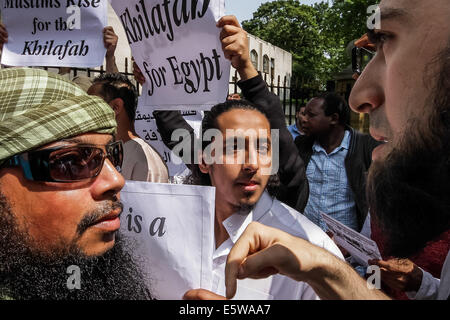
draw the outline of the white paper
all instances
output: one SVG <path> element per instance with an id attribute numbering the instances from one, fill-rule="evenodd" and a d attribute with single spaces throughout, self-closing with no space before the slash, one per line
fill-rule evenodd
<path id="1" fill-rule="evenodd" d="M 136 112 L 135 125 L 136 133 L 145 141 L 150 145 L 157 150 L 167 165 L 170 178 L 171 177 L 180 178 L 189 174 L 190 171 L 183 162 L 181 158 L 176 155 L 165 145 L 157 128 L 156 121 L 153 115 L 153 108 L 143 106 L 141 98 Z M 185 119 L 194 130 L 194 131 L 198 139 L 203 115 L 203 111 L 197 110 L 185 110 L 181 112 Z"/>
<path id="2" fill-rule="evenodd" d="M 155 299 L 181 299 L 185 292 L 191 289 L 200 288 L 210 289 L 212 285 L 212 256 L 214 248 L 214 218 L 215 188 L 198 186 L 165 184 L 131 181 L 127 181 L 121 193 L 121 199 L 124 205 L 124 209 L 121 218 L 121 232 L 135 240 L 137 248 L 133 253 L 146 273 L 151 276 L 146 280 Z"/>
<path id="3" fill-rule="evenodd" d="M 225 101 L 228 90 L 230 63 L 224 56 L 219 37 L 221 30 L 216 27 L 216 22 L 225 13 L 224 0 L 193 0 L 175 1 L 153 0 L 142 1 L 134 0 L 127 1 L 119 0 L 112 0 L 111 4 L 122 23 L 135 60 L 146 79 L 142 92 L 145 106 L 149 106 L 161 110 L 207 110 L 217 103 Z"/>
<path id="4" fill-rule="evenodd" d="M 272 284 L 273 276 L 263 279 L 250 279 L 250 278 L 238 280 L 237 283 L 236 293 L 232 300 L 274 300 L 273 295 L 269 294 L 270 290 Z M 226 295 L 226 291 L 224 274 L 218 274 L 216 270 L 212 273 L 219 279 L 215 292 L 216 294 L 224 296 Z"/>
<path id="5" fill-rule="evenodd" d="M 11 1 L 3 0 L 1 9 L 2 21 L 8 32 L 8 40 L 3 49 L 1 63 L 10 66 L 33 66 L 96 67 L 102 65 L 106 51 L 103 42 L 102 30 L 107 25 L 107 0 L 74 1 L 70 0 L 48 1 L 48 7 L 41 7 L 37 8 L 35 3 L 43 3 L 39 1 Z M 71 31 L 68 26 L 71 26 L 74 21 L 74 27 Z M 75 4 L 75 9 L 67 8 Z M 30 3 L 34 3 L 34 7 L 30 7 Z M 16 4 L 21 4 L 21 7 L 16 7 Z M 85 7 L 88 2 L 89 6 Z"/>
<path id="6" fill-rule="evenodd" d="M 369 265 L 368 264 L 368 260 L 373 259 L 381 259 L 381 257 L 377 244 L 372 240 L 366 237 L 352 229 L 339 222 L 328 215 L 321 212 L 323 218 L 328 228 L 334 235 L 334 241 L 340 246 L 346 250 L 360 263 L 365 266 Z"/>

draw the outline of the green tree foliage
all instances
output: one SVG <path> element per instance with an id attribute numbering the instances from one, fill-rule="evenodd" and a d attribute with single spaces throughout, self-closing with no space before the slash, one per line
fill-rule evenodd
<path id="1" fill-rule="evenodd" d="M 378 1 L 374 0 L 344 0 L 324 1 L 313 6 L 303 5 L 301 1 L 291 0 L 279 0 L 271 2 L 267 2 L 261 5 L 253 15 L 252 19 L 243 22 L 243 28 L 248 32 L 289 52 L 293 55 L 293 78 L 297 79 L 304 87 L 323 88 L 327 80 L 331 80 L 335 74 L 345 68 L 350 62 L 350 58 L 346 52 L 347 45 L 351 41 L 358 38 L 366 32 L 367 8 Z"/>

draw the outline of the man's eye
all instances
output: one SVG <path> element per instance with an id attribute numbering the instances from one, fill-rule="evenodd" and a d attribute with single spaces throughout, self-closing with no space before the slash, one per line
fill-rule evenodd
<path id="1" fill-rule="evenodd" d="M 370 30 L 368 33 L 369 42 L 376 46 L 376 50 L 381 49 L 382 49 L 384 45 L 392 36 L 386 33 L 379 31 Z"/>
<path id="2" fill-rule="evenodd" d="M 226 150 L 229 152 L 233 152 L 245 149 L 245 146 L 240 146 L 240 145 L 236 143 L 237 144 L 233 143 L 230 143 L 226 145 Z"/>
<path id="3" fill-rule="evenodd" d="M 258 151 L 259 153 L 264 155 L 268 154 L 269 150 L 269 149 L 268 145 L 261 145 L 260 147 L 259 145 Z"/>
<path id="4" fill-rule="evenodd" d="M 83 158 L 81 154 L 79 152 L 75 151 L 69 151 L 71 152 L 60 153 L 53 156 L 55 157 L 51 157 L 51 162 L 56 163 L 54 164 L 66 163 L 70 164 L 82 162 L 81 161 Z"/>

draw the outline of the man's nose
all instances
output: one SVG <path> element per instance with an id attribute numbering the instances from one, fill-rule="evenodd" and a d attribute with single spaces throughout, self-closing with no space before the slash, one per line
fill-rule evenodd
<path id="1" fill-rule="evenodd" d="M 349 105 L 355 112 L 362 113 L 369 113 L 373 110 L 384 104 L 384 100 L 385 100 L 383 87 L 384 87 L 383 81 L 384 81 L 383 75 L 385 66 L 383 53 L 379 53 L 367 66 L 357 80 L 351 92 L 349 99 Z"/>
<path id="2" fill-rule="evenodd" d="M 259 162 L 258 153 L 255 147 L 250 147 L 246 153 L 245 162 L 243 167 L 244 171 L 249 172 L 256 172 L 259 168 Z"/>
<path id="3" fill-rule="evenodd" d="M 110 161 L 109 159 L 105 159 L 104 164 L 100 173 L 91 187 L 91 191 L 92 195 L 95 200 L 102 200 L 111 198 L 111 196 L 118 194 L 125 184 L 125 180 L 121 174 L 117 170 Z"/>

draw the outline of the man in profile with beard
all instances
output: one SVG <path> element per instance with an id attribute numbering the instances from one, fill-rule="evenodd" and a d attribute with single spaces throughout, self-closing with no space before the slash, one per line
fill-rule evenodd
<path id="1" fill-rule="evenodd" d="M 117 170 L 121 166 L 123 154 L 121 141 L 113 141 L 116 124 L 113 111 L 102 99 L 88 95 L 71 82 L 42 70 L 23 68 L 13 68 L 0 71 L 0 299 L 149 299 L 151 294 L 143 284 L 143 275 L 135 264 L 129 253 L 129 245 L 117 234 L 120 224 L 119 216 L 122 210 L 119 193 L 124 184 L 124 179 Z"/>
<path id="2" fill-rule="evenodd" d="M 389 255 L 402 258 L 421 251 L 431 241 L 438 239 L 448 242 L 448 231 L 450 227 L 450 53 L 450 3 L 446 0 L 427 1 L 413 0 L 383 0 L 380 5 L 381 13 L 381 27 L 369 31 L 369 38 L 376 48 L 376 54 L 356 82 L 350 97 L 350 105 L 355 111 L 369 113 L 371 122 L 370 133 L 376 140 L 388 142 L 373 150 L 373 165 L 369 171 L 367 194 L 371 212 L 372 236 L 377 232 L 383 235 L 384 251 Z M 389 297 L 379 290 L 369 290 L 365 281 L 354 272 L 351 267 L 323 250 L 302 240 L 259 224 L 251 224 L 229 253 L 226 270 L 227 297 L 231 298 L 235 292 L 237 279 L 266 276 L 275 273 L 281 273 L 299 281 L 307 281 L 322 299 L 385 299 Z M 450 257 L 447 252 L 440 279 L 435 278 L 425 271 L 420 270 L 411 298 L 430 299 L 448 299 L 450 294 Z"/>

